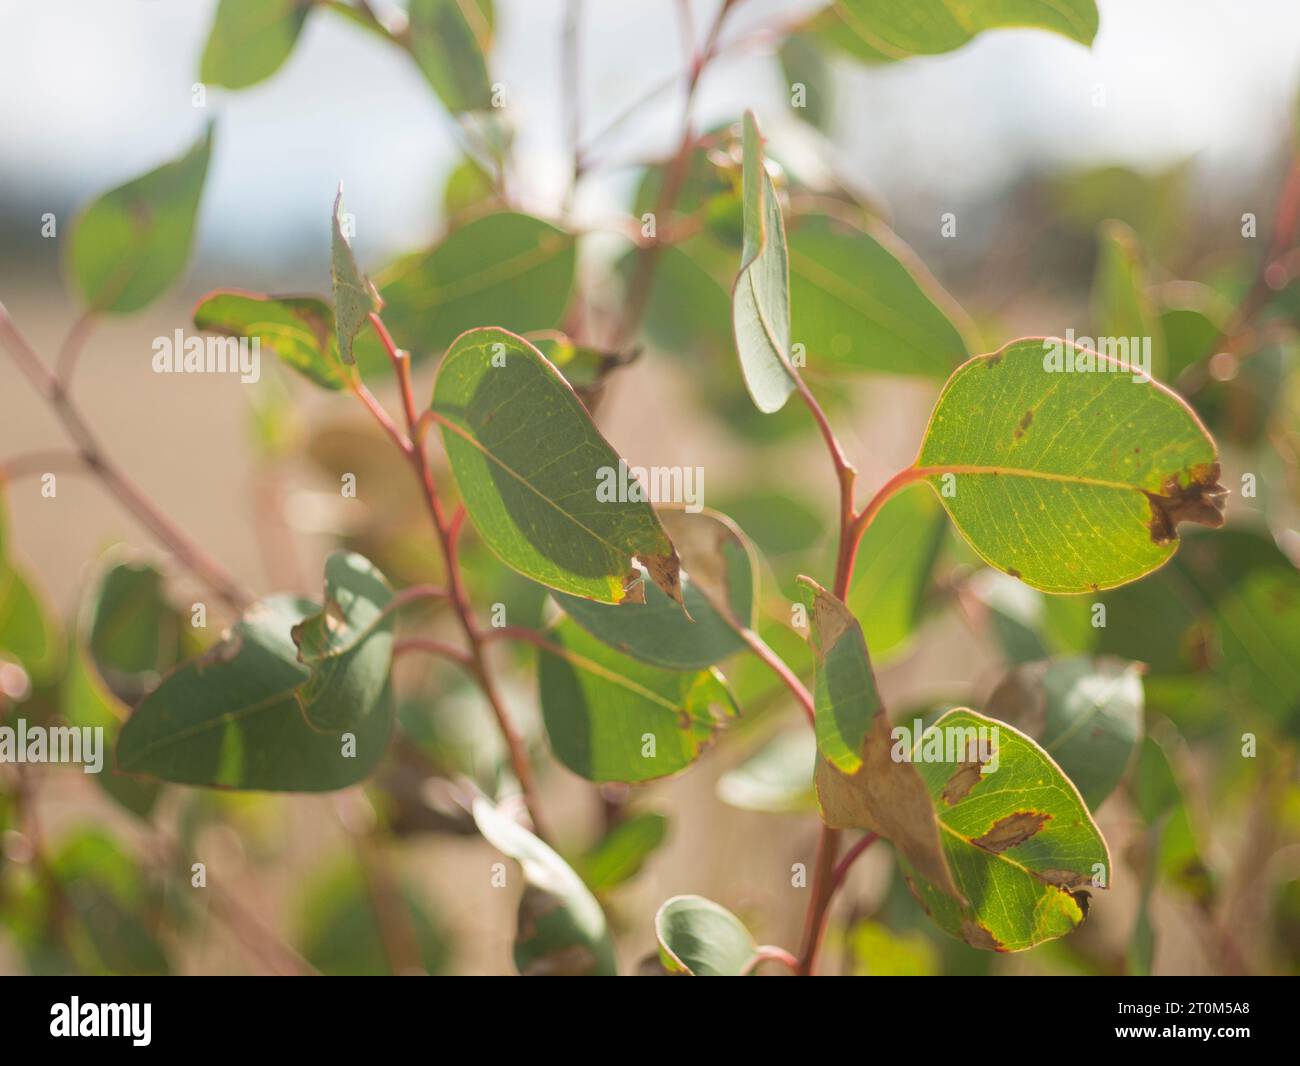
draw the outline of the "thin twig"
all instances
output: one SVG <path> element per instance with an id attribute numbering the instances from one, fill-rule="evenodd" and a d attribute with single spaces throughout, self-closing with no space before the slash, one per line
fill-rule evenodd
<path id="1" fill-rule="evenodd" d="M 8 349 L 21 370 L 38 393 L 47 400 L 75 445 L 84 463 L 128 510 L 188 569 L 203 581 L 232 609 L 241 612 L 253 601 L 223 566 L 197 546 L 107 455 L 61 381 L 49 370 L 0 303 L 0 344 Z"/>

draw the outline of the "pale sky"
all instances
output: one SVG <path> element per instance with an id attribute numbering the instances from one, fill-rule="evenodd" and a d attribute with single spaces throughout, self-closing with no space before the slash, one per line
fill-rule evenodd
<path id="1" fill-rule="evenodd" d="M 344 180 L 364 259 L 427 243 L 436 231 L 442 180 L 457 154 L 446 116 L 419 74 L 400 54 L 328 12 L 314 12 L 291 60 L 271 80 L 237 94 L 211 90 L 206 112 L 191 106 L 191 88 L 216 0 L 0 0 L 0 196 L 7 204 L 81 201 L 176 154 L 195 137 L 206 116 L 218 117 L 218 139 L 201 221 L 199 251 L 269 264 L 283 248 L 325 248 L 332 189 Z M 1101 31 L 1091 51 L 1048 33 L 1010 30 L 986 34 L 957 53 L 868 70 L 846 62 L 837 68 L 839 165 L 854 183 L 897 205 L 913 192 L 955 203 L 987 194 L 1028 164 L 1123 162 L 1150 168 L 1191 156 L 1211 176 L 1259 166 L 1286 127 L 1300 73 L 1300 3 L 1290 0 L 1100 0 Z M 539 206 L 556 206 L 568 165 L 561 108 L 560 30 L 565 0 L 497 0 L 499 36 L 492 76 L 506 85 L 519 133 L 519 157 L 528 192 Z M 586 0 L 581 71 L 586 130 L 594 131 L 628 102 L 683 64 L 674 0 Z M 773 57 L 750 53 L 720 60 L 702 87 L 698 117 L 707 126 L 754 106 L 773 135 L 779 136 L 786 90 Z M 671 145 L 680 113 L 680 95 L 665 94 L 607 147 L 618 160 L 646 158 Z M 744 0 L 723 40 L 810 4 Z M 598 212 L 627 194 L 630 171 L 593 182 L 580 206 Z M 708 23 L 717 0 L 695 0 L 697 33 Z"/>

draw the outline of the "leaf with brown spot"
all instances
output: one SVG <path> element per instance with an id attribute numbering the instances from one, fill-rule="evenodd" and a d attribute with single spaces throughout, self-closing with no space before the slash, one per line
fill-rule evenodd
<path id="1" fill-rule="evenodd" d="M 1162 483 L 1160 494 L 1145 492 L 1152 513 L 1149 527 L 1153 543 L 1160 545 L 1167 544 L 1177 539 L 1177 525 L 1185 521 L 1213 528 L 1220 528 L 1224 522 L 1223 512 L 1227 489 L 1219 483 L 1220 465 L 1215 462 L 1192 467 L 1187 485 L 1181 484 L 1178 475 L 1172 475 Z"/>
<path id="2" fill-rule="evenodd" d="M 938 399 L 915 464 L 935 491 L 961 534 L 988 564 L 1048 593 L 1076 593 L 1119 586 L 1155 570 L 1174 554 L 1180 521 L 1220 526 L 1224 491 L 1217 481 L 1219 461 L 1215 442 L 1183 398 L 1121 361 L 1056 338 L 1028 338 L 1010 343 L 999 352 L 972 359 L 953 373 Z"/>
<path id="3" fill-rule="evenodd" d="M 902 856 L 915 893 L 940 927 L 976 947 L 1020 951 L 1069 932 L 1084 919 L 1085 909 L 1077 898 L 1079 886 L 1106 887 L 1112 876 L 1108 848 L 1077 790 L 1056 764 L 1032 739 L 1006 724 L 965 709 L 955 709 L 941 717 L 914 748 L 919 760 L 912 765 L 926 787 L 937 816 L 947 867 L 964 903 L 958 904 L 950 893 L 932 883 Z M 991 753 L 977 781 L 970 782 L 972 762 L 965 758 L 970 740 L 979 741 L 980 730 Z M 927 739 L 944 738 L 943 746 L 927 743 Z"/>
<path id="4" fill-rule="evenodd" d="M 983 835 L 971 841 L 975 845 L 995 853 L 999 853 L 1022 844 L 1040 830 L 1052 816 L 1030 811 L 1020 811 L 1000 819 Z"/>
<path id="5" fill-rule="evenodd" d="M 842 601 L 807 577 L 798 578 L 808 600 L 815 665 L 815 721 L 819 753 L 816 771 L 816 787 L 824 821 L 834 827 L 851 827 L 876 832 L 892 841 L 917 871 L 956 900 L 960 899 L 944 860 L 934 807 L 923 783 L 912 763 L 893 760 L 889 721 L 879 697 L 860 625 Z"/>

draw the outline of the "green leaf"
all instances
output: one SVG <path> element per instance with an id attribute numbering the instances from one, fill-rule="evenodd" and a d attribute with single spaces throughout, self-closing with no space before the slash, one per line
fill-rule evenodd
<path id="1" fill-rule="evenodd" d="M 1106 626 L 1097 631 L 1099 650 L 1124 657 L 1138 648 L 1150 669 L 1146 682 L 1146 703 L 1191 724 L 1195 721 L 1209 729 L 1229 717 L 1258 710 L 1294 733 L 1300 724 L 1300 630 L 1294 620 L 1296 602 L 1300 600 L 1300 574 L 1265 529 L 1231 528 L 1212 533 L 1192 533 L 1172 562 L 1148 580 L 1113 592 L 1105 596 Z"/>
<path id="2" fill-rule="evenodd" d="M 332 211 L 331 250 L 331 271 L 338 349 L 344 362 L 350 365 L 354 363 L 353 342 L 356 336 L 365 325 L 370 314 L 379 310 L 383 304 L 373 285 L 358 267 L 348 238 L 344 231 L 343 189 L 340 183 Z"/>
<path id="3" fill-rule="evenodd" d="M 411 352 L 415 362 L 447 348 L 460 334 L 488 323 L 518 333 L 556 328 L 562 321 L 574 282 L 576 259 L 574 236 L 539 219 L 519 213 L 499 212 L 477 218 L 453 230 L 428 252 L 407 256 L 383 272 L 379 280 L 385 323 L 398 345 Z M 356 353 L 363 370 L 388 366 L 377 340 L 366 332 L 357 340 Z"/>
<path id="4" fill-rule="evenodd" d="M 758 597 L 756 558 L 744 535 L 726 516 L 708 510 L 695 514 L 665 508 L 659 515 L 680 555 L 684 568 L 681 581 L 682 599 L 689 614 L 651 583 L 644 584 L 645 602 L 610 605 L 559 593 L 554 596 L 566 613 L 596 638 L 631 657 L 672 670 L 701 670 L 745 649 L 746 645 L 736 630 L 753 626 Z"/>
<path id="5" fill-rule="evenodd" d="M 447 109 L 453 113 L 490 108 L 492 102 L 492 90 L 485 58 L 486 47 L 491 38 L 493 15 L 490 0 L 412 0 L 409 9 L 408 46 L 418 66 Z"/>
<path id="6" fill-rule="evenodd" d="M 1088 46 L 1096 35 L 1099 18 L 1094 0 L 913 0 L 905 5 L 885 0 L 836 0 L 831 6 L 835 17 L 828 30 L 832 39 L 854 55 L 873 61 L 944 53 L 961 47 L 983 31 L 1005 27 L 1027 27 L 1051 31 Z"/>
<path id="7" fill-rule="evenodd" d="M 788 36 L 782 44 L 778 54 L 782 72 L 788 84 L 794 113 L 819 130 L 826 130 L 832 114 L 831 78 L 826 59 L 812 35 L 798 33 Z M 795 89 L 803 85 L 802 102 L 795 104 Z"/>
<path id="8" fill-rule="evenodd" d="M 814 736 L 805 728 L 780 733 L 735 768 L 726 772 L 718 779 L 716 790 L 719 800 L 739 809 L 768 813 L 804 813 L 818 810 L 812 774 L 816 761 L 817 748 Z"/>
<path id="9" fill-rule="evenodd" d="M 734 914 L 713 901 L 694 895 L 681 895 L 667 900 L 654 916 L 661 963 L 669 972 L 680 975 L 703 976 L 739 976 L 744 974 L 757 953 L 758 946 L 744 925 Z"/>
<path id="10" fill-rule="evenodd" d="M 807 550 L 824 540 L 826 524 L 821 510 L 796 490 L 761 487 L 744 490 L 741 495 L 724 497 L 718 509 L 730 516 L 765 557 L 779 556 Z"/>
<path id="11" fill-rule="evenodd" d="M 1122 585 L 1156 569 L 1175 553 L 1181 521 L 1221 526 L 1224 489 L 1218 484 L 1219 464 L 1214 442 L 1185 403 L 1170 390 L 1106 357 L 1058 339 L 1026 339 L 967 362 L 949 379 L 935 406 L 916 464 L 927 475 L 960 532 L 986 562 L 1045 592 L 1076 593 Z"/>
<path id="12" fill-rule="evenodd" d="M 443 206 L 446 216 L 453 217 L 494 198 L 497 193 L 492 177 L 475 158 L 465 158 L 455 166 L 446 179 L 443 196 Z"/>
<path id="13" fill-rule="evenodd" d="M 1127 338 L 1130 345 L 1150 341 L 1150 363 L 1145 367 L 1150 374 L 1165 376 L 1167 362 L 1155 307 L 1148 293 L 1141 249 L 1136 233 L 1124 222 L 1109 220 L 1101 226 L 1098 237 L 1099 252 L 1092 294 L 1094 332 L 1097 338 Z"/>
<path id="14" fill-rule="evenodd" d="M 596 845 L 575 862 L 575 868 L 592 891 L 598 894 L 606 892 L 635 877 L 648 859 L 661 845 L 666 837 L 668 820 L 664 815 L 653 812 L 642 812 L 633 815 L 615 825 Z"/>
<path id="15" fill-rule="evenodd" d="M 759 130 L 753 112 L 746 112 L 744 119 L 744 159 L 743 182 L 744 241 L 740 269 L 732 294 L 732 318 L 736 346 L 747 388 L 756 406 L 764 413 L 773 413 L 783 406 L 796 385 L 789 359 L 791 341 L 789 275 L 784 224 L 774 187 L 765 167 Z"/>
<path id="16" fill-rule="evenodd" d="M 120 313 L 138 310 L 153 301 L 177 280 L 188 258 L 211 151 L 212 125 L 185 155 L 102 195 L 80 215 L 71 234 L 69 268 L 90 311 Z"/>
<path id="17" fill-rule="evenodd" d="M 1143 733 L 1143 693 L 1141 664 L 1107 656 L 1081 656 L 1023 664 L 1006 675 L 987 701 L 987 714 L 1013 725 L 1034 739 L 1077 787 L 1090 809 L 1095 811 L 1116 787 L 1133 757 Z"/>
<path id="18" fill-rule="evenodd" d="M 481 797 L 474 799 L 473 814 L 480 831 L 489 843 L 522 865 L 526 886 L 520 902 L 514 957 L 519 972 L 524 976 L 575 975 L 615 976 L 616 970 L 615 954 L 603 910 L 579 877 L 552 849 L 527 830 L 499 812 L 491 803 Z"/>
<path id="19" fill-rule="evenodd" d="M 353 734 L 321 733 L 307 725 L 296 692 L 311 676 L 309 669 L 298 663 L 290 629 L 321 608 L 307 600 L 283 596 L 263 600 L 248 611 L 224 640 L 205 655 L 180 667 L 144 700 L 124 726 L 117 747 L 117 766 L 124 772 L 184 784 L 270 791 L 328 791 L 354 784 L 368 776 L 386 749 L 391 722 L 390 696 L 385 695 L 382 710 L 369 715 Z"/>
<path id="20" fill-rule="evenodd" d="M 943 378 L 977 349 L 974 332 L 963 311 L 930 274 L 913 251 L 878 222 L 861 225 L 824 215 L 805 215 L 789 228 L 791 340 L 804 345 L 810 365 L 837 371 L 871 372 Z"/>
<path id="21" fill-rule="evenodd" d="M 105 571 L 87 604 L 85 633 L 87 647 L 96 671 L 111 692 L 126 705 L 134 706 L 194 646 L 187 647 L 185 624 L 180 614 L 165 598 L 162 573 L 148 563 L 128 559 L 113 563 Z"/>
<path id="22" fill-rule="evenodd" d="M 379 569 L 361 555 L 337 550 L 325 560 L 324 608 L 292 628 L 291 636 L 298 649 L 298 658 L 311 672 L 310 678 L 297 691 L 298 700 L 308 724 L 317 729 L 335 733 L 357 728 L 384 702 L 391 663 L 395 615 L 388 611 L 394 593 Z"/>
<path id="23" fill-rule="evenodd" d="M 344 389 L 353 375 L 343 364 L 338 354 L 333 310 L 327 302 L 314 297 L 272 296 L 228 290 L 217 290 L 202 298 L 194 310 L 194 323 L 197 328 L 236 338 L 247 338 L 273 351 L 277 357 L 315 383 L 331 390 Z"/>
<path id="24" fill-rule="evenodd" d="M 32 679 L 38 681 L 47 680 L 53 673 L 61 647 L 59 633 L 32 586 L 18 569 L 4 556 L 0 554 L 0 655 L 14 658 Z M 0 512 L 0 525 L 5 517 Z"/>
<path id="25" fill-rule="evenodd" d="M 907 488 L 889 500 L 873 520 L 861 540 L 857 562 L 846 602 L 853 615 L 861 620 L 866 640 L 876 661 L 883 661 L 905 649 L 920 622 L 924 600 L 947 525 L 942 508 L 928 489 L 920 485 Z"/>
<path id="26" fill-rule="evenodd" d="M 938 823 L 924 785 L 913 764 L 892 758 L 890 727 L 876 685 L 860 625 L 842 602 L 810 579 L 802 576 L 798 581 L 809 608 L 810 639 L 815 660 L 815 730 L 819 755 L 816 766 L 816 789 L 824 820 L 834 828 L 852 827 L 877 832 L 888 839 L 935 883 L 957 896 L 941 850 Z"/>
<path id="27" fill-rule="evenodd" d="M 312 876 L 299 908 L 297 941 L 305 959 L 325 976 L 394 976 L 395 960 L 391 958 L 384 937 L 385 922 L 401 931 L 412 940 L 408 945 L 424 973 L 436 974 L 446 969 L 450 953 L 447 933 L 430 915 L 411 886 L 403 883 L 394 884 L 384 899 L 376 899 L 359 864 L 350 858 L 330 864 L 323 872 Z M 396 912 L 381 915 L 380 907 Z"/>
<path id="28" fill-rule="evenodd" d="M 915 765 L 927 787 L 942 829 L 944 853 L 966 906 L 916 873 L 904 857 L 909 883 L 940 928 L 976 947 L 1004 951 L 1020 951 L 1070 932 L 1087 916 L 1088 888 L 1108 888 L 1113 870 L 1108 849 L 1077 789 L 1043 750 L 1013 727 L 960 707 L 947 713 L 932 728 L 944 742 L 938 758 L 922 757 L 926 743 L 924 736 L 914 751 Z M 951 749 L 959 756 L 972 753 L 962 744 L 947 745 L 948 736 L 974 738 L 982 728 L 991 740 L 987 759 L 948 758 Z"/>
<path id="29" fill-rule="evenodd" d="M 106 745 L 114 741 L 128 710 L 109 690 L 96 673 L 85 652 L 78 649 L 71 659 L 67 676 L 64 680 L 61 703 L 64 716 L 70 725 L 80 728 L 102 729 Z M 109 796 L 130 812 L 147 819 L 155 805 L 160 792 L 159 786 L 152 782 L 138 780 L 120 773 L 112 763 L 112 752 L 105 750 L 105 766 L 95 776 L 97 782 Z"/>
<path id="30" fill-rule="evenodd" d="M 1163 879 L 1174 885 L 1202 906 L 1212 905 L 1214 894 L 1213 881 L 1202 857 L 1180 789 L 1164 745 L 1149 734 L 1141 743 L 1132 782 L 1134 804 L 1146 827 L 1135 856 L 1129 860 L 1137 868 L 1139 876 L 1139 907 L 1127 954 L 1131 974 L 1145 976 L 1151 974 L 1156 946 L 1155 930 L 1151 919 L 1151 901 L 1157 884 Z M 1177 737 L 1164 721 L 1160 730 L 1172 739 Z"/>
<path id="31" fill-rule="evenodd" d="M 619 654 L 566 619 L 547 634 L 553 649 L 539 652 L 539 687 L 543 716 L 554 755 L 570 770 L 592 781 L 640 782 L 667 776 L 686 768 L 709 746 L 718 731 L 738 710 L 724 680 L 715 670 L 690 673 L 660 669 Z"/>
<path id="32" fill-rule="evenodd" d="M 661 590 L 680 603 L 679 561 L 672 544 L 636 482 L 561 375 L 529 342 L 502 329 L 475 329 L 460 337 L 445 356 L 434 384 L 432 410 L 437 414 L 450 466 L 469 515 L 483 540 L 507 566 L 553 590 L 616 604 L 627 595 L 625 584 L 635 556 Z"/>
<path id="33" fill-rule="evenodd" d="M 312 5 L 311 0 L 221 0 L 201 60 L 200 81 L 234 90 L 246 88 L 272 75 L 291 54 Z"/>
<path id="34" fill-rule="evenodd" d="M 703 235 L 690 238 L 678 244 L 663 246 L 653 272 L 643 327 L 646 336 L 656 348 L 668 354 L 685 357 L 728 354 L 734 341 L 730 323 L 732 304 L 728 285 L 734 265 L 734 254 Z M 626 280 L 634 276 L 637 253 L 633 250 L 619 262 L 619 272 Z"/>

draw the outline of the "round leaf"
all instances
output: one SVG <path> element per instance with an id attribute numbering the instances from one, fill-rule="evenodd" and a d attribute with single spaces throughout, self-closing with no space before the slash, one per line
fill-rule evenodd
<path id="1" fill-rule="evenodd" d="M 739 919 L 720 905 L 700 896 L 685 895 L 670 898 L 659 909 L 654 920 L 661 962 L 671 973 L 695 976 L 742 976 L 757 953 L 757 944 Z"/>
<path id="2" fill-rule="evenodd" d="M 660 669 L 617 653 L 567 619 L 548 634 L 554 649 L 539 652 L 539 687 L 544 720 L 554 755 L 569 769 L 592 781 L 640 782 L 662 777 L 683 770 L 701 754 L 736 707 L 722 677 L 712 670 L 689 673 Z"/>
<path id="3" fill-rule="evenodd" d="M 950 377 L 935 407 L 916 464 L 927 475 L 960 532 L 986 562 L 1046 592 L 1075 593 L 1117 586 L 1147 574 L 1169 559 L 1177 548 L 1177 526 L 1185 520 L 1215 527 L 1223 522 L 1218 456 L 1213 440 L 1187 405 L 1172 391 L 1113 359 L 1057 339 L 1026 339 L 967 362 Z"/>

